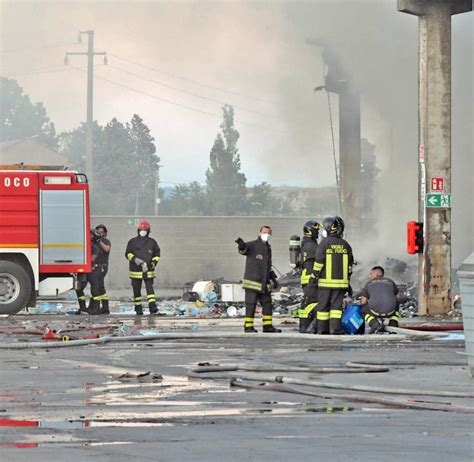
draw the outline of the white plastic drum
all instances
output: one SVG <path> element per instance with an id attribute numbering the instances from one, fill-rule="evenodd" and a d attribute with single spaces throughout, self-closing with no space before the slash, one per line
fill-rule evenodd
<path id="1" fill-rule="evenodd" d="M 216 292 L 217 294 L 217 288 L 216 284 L 212 281 L 197 281 L 194 285 L 192 289 L 192 292 L 194 292 L 198 293 L 201 300 L 205 300 L 205 295 L 210 292 Z"/>

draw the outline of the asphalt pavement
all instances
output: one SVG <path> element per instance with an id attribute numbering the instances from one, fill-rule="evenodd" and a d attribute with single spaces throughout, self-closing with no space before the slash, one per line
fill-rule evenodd
<path id="1" fill-rule="evenodd" d="M 46 324 L 72 337 L 86 334 L 115 335 L 143 335 L 143 340 L 58 348 L 5 349 L 1 350 L 0 413 L 0 460 L 10 461 L 93 460 L 116 461 L 304 461 L 308 460 L 355 461 L 473 461 L 474 419 L 473 380 L 469 375 L 463 340 L 457 339 L 407 337 L 387 334 L 374 340 L 367 336 L 315 338 L 297 335 L 295 320 L 282 317 L 276 321 L 286 335 L 258 333 L 233 337 L 224 333 L 242 332 L 241 319 L 198 319 L 111 317 L 80 318 L 29 315 L 0 319 L 0 347 L 41 340 L 40 334 L 17 332 L 23 328 L 31 331 Z M 283 376 L 325 385 L 390 388 L 392 392 L 379 393 L 279 383 L 268 379 Z M 228 370 L 239 366 L 246 370 L 224 371 L 190 377 L 190 370 L 199 364 L 227 366 Z M 375 367 L 386 365 L 386 372 L 363 372 L 347 366 L 348 361 Z M 180 338 L 145 339 L 152 332 L 183 334 Z M 295 368 L 324 368 L 338 368 L 331 373 L 321 369 L 295 372 Z M 445 410 L 411 409 L 418 406 L 439 406 Z M 376 399 L 386 399 L 393 404 L 382 404 Z M 393 394 L 394 388 L 409 394 Z M 243 379 L 231 382 L 230 375 Z"/>

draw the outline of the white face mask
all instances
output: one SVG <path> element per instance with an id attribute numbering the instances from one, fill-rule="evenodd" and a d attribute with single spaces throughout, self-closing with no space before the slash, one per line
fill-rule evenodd
<path id="1" fill-rule="evenodd" d="M 267 242 L 270 240 L 271 235 L 267 233 L 262 233 L 260 237 L 261 237 L 262 241 Z"/>
<path id="2" fill-rule="evenodd" d="M 141 230 L 140 229 L 139 234 L 141 237 L 146 237 L 147 235 L 147 231 L 145 230 Z"/>
<path id="3" fill-rule="evenodd" d="M 327 233 L 326 229 L 322 229 L 321 232 L 322 237 L 325 238 L 327 237 Z"/>

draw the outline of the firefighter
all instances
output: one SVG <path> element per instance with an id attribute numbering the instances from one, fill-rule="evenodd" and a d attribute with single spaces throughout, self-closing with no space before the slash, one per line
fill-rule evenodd
<path id="1" fill-rule="evenodd" d="M 108 297 L 105 286 L 105 280 L 108 270 L 109 258 L 111 247 L 111 243 L 107 236 L 108 231 L 105 225 L 99 223 L 94 230 L 94 241 L 98 248 L 99 252 L 93 264 L 93 273 L 92 271 L 93 284 L 97 284 L 97 288 L 96 292 L 98 293 L 97 299 L 101 305 L 98 310 L 100 314 L 110 314 L 109 303 Z"/>
<path id="2" fill-rule="evenodd" d="M 79 306 L 79 310 L 75 313 L 78 315 L 90 312 L 90 305 L 88 308 L 86 302 L 86 297 L 84 291 L 88 283 L 91 284 L 91 298 L 92 296 L 92 290 L 91 277 L 92 273 L 88 273 L 85 280 L 81 284 L 80 288 L 76 289 L 76 293 L 78 300 Z M 94 238 L 95 232 L 92 228 L 90 231 L 91 257 L 92 265 L 93 265 L 99 253 L 99 248 Z"/>
<path id="3" fill-rule="evenodd" d="M 352 247 L 342 238 L 344 231 L 344 223 L 341 217 L 326 217 L 322 225 L 323 229 L 322 233 L 324 238 L 317 247 L 314 268 L 314 278 L 310 278 L 309 284 L 318 288 L 318 304 L 316 308 L 315 318 L 307 330 L 313 333 L 338 335 L 344 333 L 341 323 L 343 311 L 343 302 L 345 294 L 349 289 L 349 280 L 352 272 L 353 258 Z"/>
<path id="4" fill-rule="evenodd" d="M 369 328 L 369 334 L 373 334 L 384 330 L 384 319 L 389 319 L 389 326 L 398 327 L 398 322 L 399 316 L 397 295 L 399 290 L 393 280 L 384 276 L 384 269 L 380 266 L 375 266 L 371 269 L 369 280 L 360 293 L 361 302 L 365 321 Z"/>
<path id="5" fill-rule="evenodd" d="M 262 316 L 263 332 L 273 333 L 282 331 L 273 327 L 272 320 L 272 314 L 273 308 L 271 294 L 271 288 L 278 289 L 277 277 L 272 268 L 272 260 L 271 247 L 269 243 L 272 231 L 269 226 L 262 226 L 257 239 L 249 242 L 245 242 L 240 238 L 236 239 L 239 253 L 246 256 L 246 264 L 244 277 L 242 281 L 242 286 L 245 290 L 245 298 L 246 308 L 244 330 L 247 333 L 253 333 L 257 332 L 254 326 L 254 319 L 257 301 L 262 307 Z"/>
<path id="6" fill-rule="evenodd" d="M 147 295 L 147 300 L 150 314 L 154 314 L 158 312 L 153 284 L 155 276 L 155 268 L 160 258 L 160 249 L 155 239 L 149 237 L 151 229 L 150 222 L 143 220 L 138 223 L 137 236 L 129 240 L 126 250 L 125 255 L 129 262 L 129 276 L 131 280 L 135 305 L 135 311 L 138 316 L 143 314 L 141 291 L 142 283 L 144 281 Z"/>
<path id="7" fill-rule="evenodd" d="M 301 284 L 303 289 L 304 297 L 299 313 L 299 332 L 304 334 L 312 321 L 313 313 L 317 304 L 317 287 L 313 284 L 309 284 L 310 278 L 314 278 L 314 266 L 316 251 L 318 245 L 317 241 L 319 234 L 320 224 L 315 221 L 307 221 L 303 228 L 303 239 L 301 248 L 302 258 L 302 265 Z"/>

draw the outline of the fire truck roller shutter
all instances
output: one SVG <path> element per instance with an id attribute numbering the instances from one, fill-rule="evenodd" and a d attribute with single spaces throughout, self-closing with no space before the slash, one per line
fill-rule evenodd
<path id="1" fill-rule="evenodd" d="M 26 270 L 20 265 L 13 261 L 0 260 L 0 314 L 13 314 L 17 313 L 27 305 L 32 293 L 32 281 Z"/>

